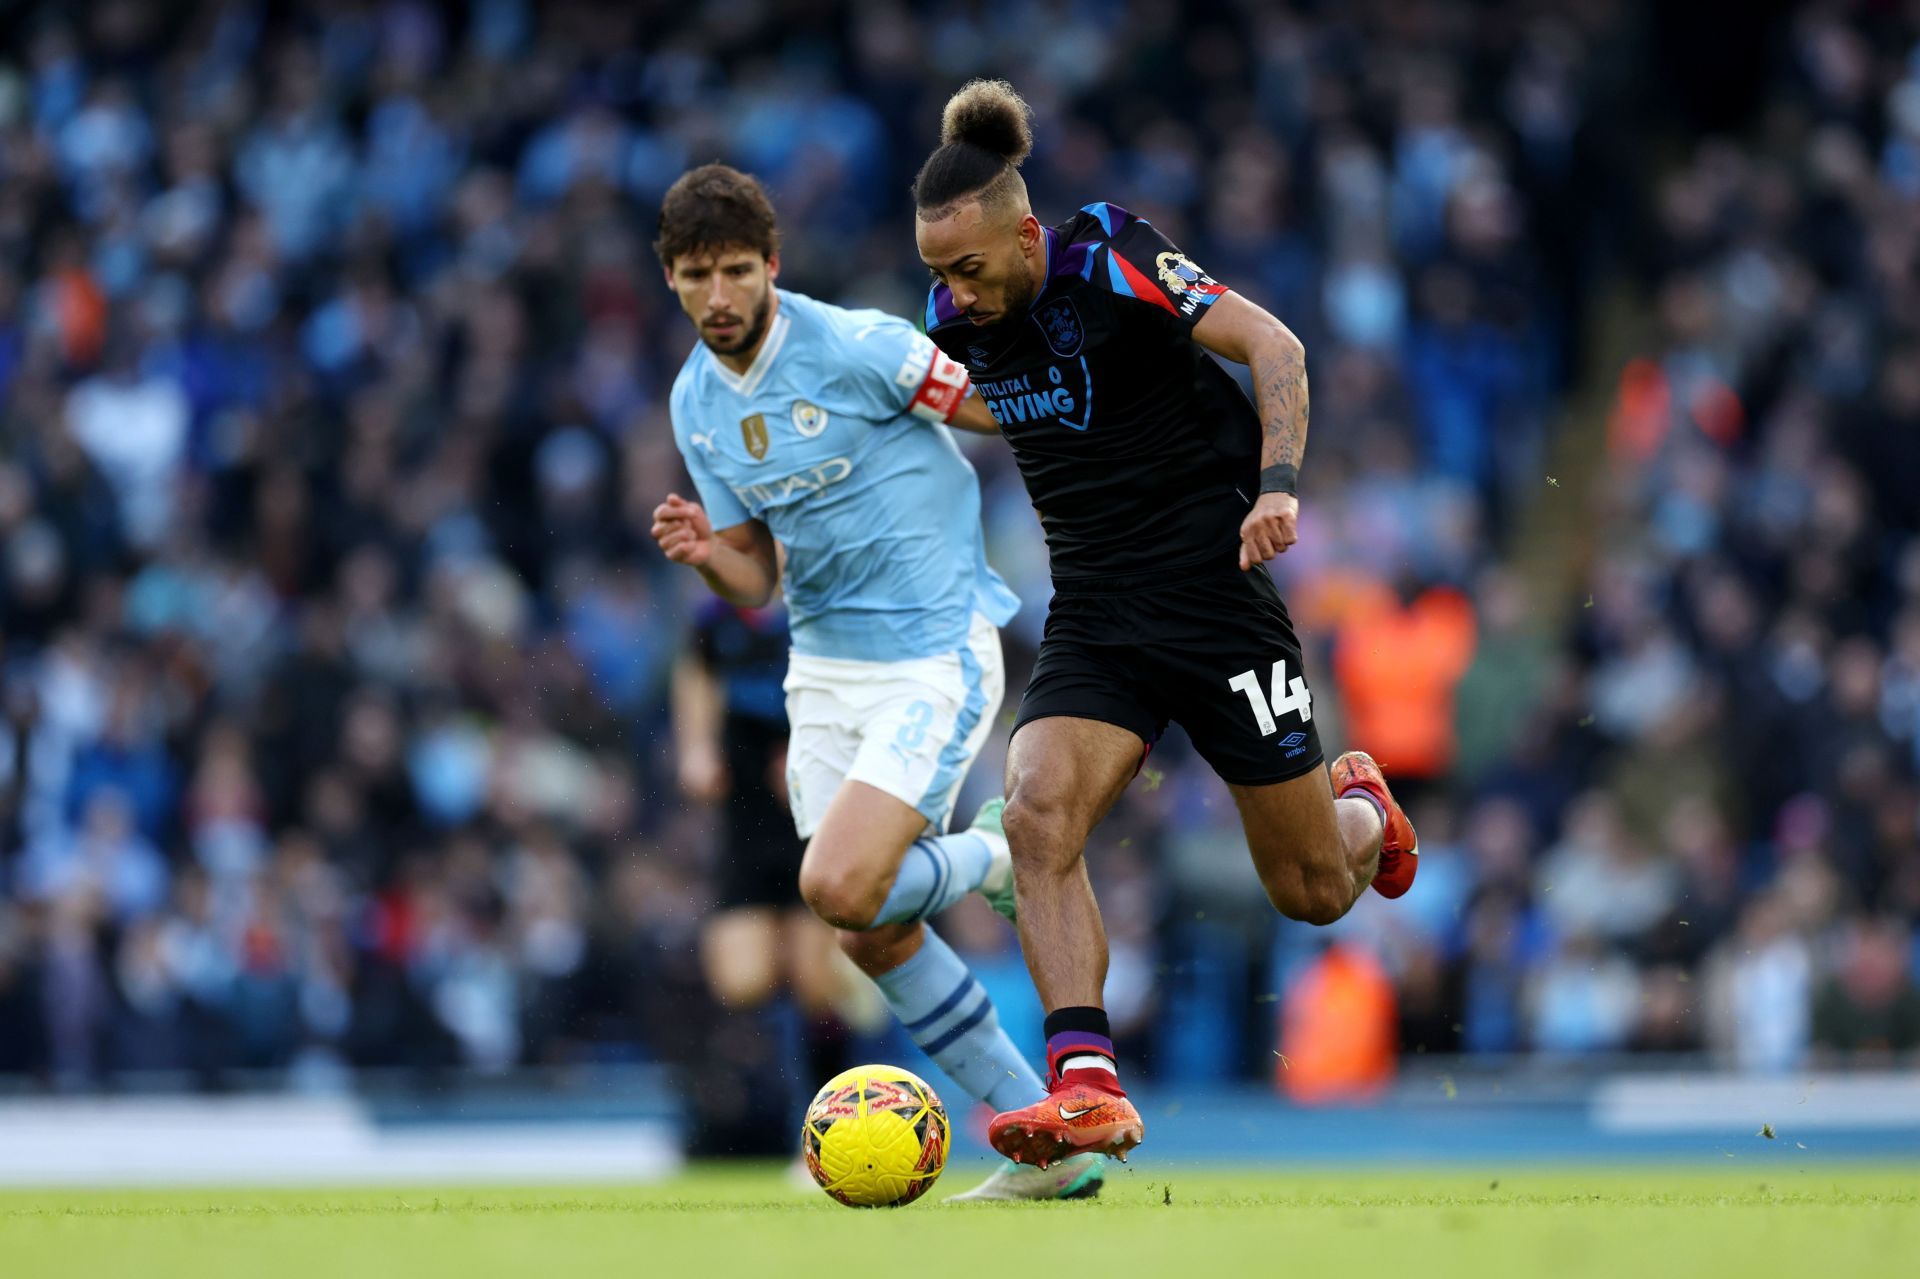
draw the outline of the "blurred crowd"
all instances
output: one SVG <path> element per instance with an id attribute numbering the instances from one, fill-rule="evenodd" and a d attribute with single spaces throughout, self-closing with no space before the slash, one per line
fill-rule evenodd
<path id="1" fill-rule="evenodd" d="M 1582 550 L 1568 606 L 1543 630 L 1526 621 L 1541 596 L 1496 562 L 1474 582 L 1478 652 L 1435 647 L 1427 618 L 1425 660 L 1464 672 L 1454 692 L 1459 738 L 1449 797 L 1418 823 L 1430 871 L 1414 912 L 1362 911 L 1352 941 L 1377 950 L 1373 983 L 1393 989 L 1401 1045 L 1442 1052 L 1702 1052 L 1749 1072 L 1920 1060 L 1920 583 L 1920 21 L 1863 5 L 1788 14 L 1771 37 L 1759 109 L 1738 141 L 1714 135 L 1681 138 L 1676 163 L 1649 179 L 1639 236 L 1620 262 L 1640 298 L 1604 426 L 1604 459 L 1581 487 Z M 1562 480 L 1536 476 L 1550 505 Z"/>
<path id="2" fill-rule="evenodd" d="M 1540 942 L 1535 1044 L 1566 1053 L 1611 1046 L 1708 1047 L 1748 1070 L 1788 1070 L 1814 1059 L 1913 1060 L 1920 1038 L 1913 925 L 1920 917 L 1920 248 L 1920 20 L 1813 10 L 1784 22 L 1764 108 L 1745 145 L 1699 139 L 1654 188 L 1643 263 L 1652 306 L 1643 354 L 1622 371 L 1608 426 L 1608 462 L 1592 502 L 1596 539 L 1568 652 L 1598 751 L 1582 773 L 1545 750 L 1531 766 L 1570 798 L 1559 814 L 1527 813 L 1528 828 L 1554 841 L 1533 866 L 1482 874 L 1505 885 L 1481 904 L 1491 921 L 1529 896 L 1553 931 Z"/>
<path id="3" fill-rule="evenodd" d="M 692 340 L 648 250 L 660 194 L 688 165 L 723 157 L 765 178 L 784 222 L 783 284 L 832 300 L 921 313 L 906 189 L 952 87 L 973 74 L 1008 75 L 1036 107 L 1038 148 L 1025 173 L 1043 221 L 1103 198 L 1145 214 L 1213 274 L 1279 313 L 1306 341 L 1316 400 L 1300 541 L 1276 571 L 1308 643 L 1324 739 L 1373 749 L 1410 798 L 1425 870 L 1405 902 L 1367 901 L 1331 933 L 1280 925 L 1259 898 L 1225 791 L 1177 739 L 1160 752 L 1090 850 L 1115 949 L 1108 1001 L 1134 1060 L 1167 1080 L 1269 1074 L 1371 1079 L 1402 1053 L 1700 1052 L 1757 1071 L 1920 1048 L 1913 931 L 1920 889 L 1920 22 L 1829 7 L 1781 19 L 1749 121 L 1712 133 L 1633 71 L 1651 19 L 1624 0 L 1559 3 L 906 3 L 140 3 L 13 6 L 0 23 L 0 1070 L 82 1087 L 158 1069 L 218 1082 L 240 1073 L 686 1059 L 708 1019 L 694 940 L 712 898 L 713 812 L 678 793 L 667 684 L 705 588 L 654 552 L 644 518 L 681 478 L 664 395 Z M 1014 691 L 1033 657 L 1049 587 L 1037 521 L 1001 444 L 968 444 L 984 482 L 990 556 L 1027 604 L 1006 635 Z M 1013 936 L 966 902 L 948 928 L 985 968 L 1018 974 Z M 1603 464 L 1551 478 L 1549 457 L 1574 429 L 1606 434 Z M 1587 368 L 1608 314 L 1631 327 L 1630 364 Z M 961 811 L 997 790 L 1005 723 L 969 781 Z M 1578 555 L 1541 568 L 1526 549 L 1557 526 Z M 1569 417 L 1584 378 L 1607 393 L 1605 422 Z M 1632 141 L 1654 118 L 1671 156 Z"/>

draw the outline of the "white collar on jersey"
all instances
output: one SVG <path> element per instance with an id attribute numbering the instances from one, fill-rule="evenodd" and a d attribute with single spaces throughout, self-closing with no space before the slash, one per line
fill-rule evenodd
<path id="1" fill-rule="evenodd" d="M 766 336 L 754 360 L 744 374 L 735 374 L 704 345 L 716 373 L 723 385 L 742 396 L 753 395 L 764 379 L 783 344 L 791 325 L 791 320 L 784 307 L 777 309 Z"/>

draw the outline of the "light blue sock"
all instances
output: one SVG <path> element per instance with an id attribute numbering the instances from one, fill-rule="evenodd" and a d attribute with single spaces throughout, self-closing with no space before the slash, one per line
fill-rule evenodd
<path id="1" fill-rule="evenodd" d="M 979 887 L 990 869 L 992 853 L 985 839 L 969 831 L 941 836 L 919 838 L 907 850 L 885 901 L 874 920 L 874 925 L 903 923 L 932 918 Z"/>
<path id="2" fill-rule="evenodd" d="M 888 1004 L 915 1043 L 955 1081 L 977 1099 L 1001 1112 L 1030 1104 L 1047 1095 L 1041 1080 L 1001 1027 L 989 996 L 962 959 L 929 928 L 920 949 L 907 962 L 875 979 Z"/>

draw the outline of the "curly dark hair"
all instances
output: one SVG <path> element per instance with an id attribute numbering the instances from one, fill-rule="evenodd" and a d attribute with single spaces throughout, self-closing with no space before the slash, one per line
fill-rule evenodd
<path id="1" fill-rule="evenodd" d="M 749 249 L 770 260 L 778 251 L 779 237 L 775 214 L 767 194 L 756 178 L 724 164 L 712 163 L 694 169 L 681 176 L 666 193 L 660 212 L 654 251 L 670 270 L 677 257 L 699 251 L 713 252 L 725 249 Z"/>
<path id="2" fill-rule="evenodd" d="M 1005 206 L 1026 194 L 1017 170 L 1032 150 L 1031 109 L 1006 80 L 973 80 L 953 95 L 943 110 L 941 143 L 923 165 L 914 183 L 915 205 L 922 220 L 938 220 L 963 200 L 978 198 L 990 206 Z"/>

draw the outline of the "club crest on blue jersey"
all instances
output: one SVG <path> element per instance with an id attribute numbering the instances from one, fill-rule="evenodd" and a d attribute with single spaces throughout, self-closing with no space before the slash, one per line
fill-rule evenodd
<path id="1" fill-rule="evenodd" d="M 805 400 L 799 400 L 794 403 L 792 410 L 792 421 L 797 432 L 804 438 L 815 438 L 825 430 L 828 423 L 828 414 L 826 410 Z"/>
<path id="2" fill-rule="evenodd" d="M 1078 355 L 1084 341 L 1084 330 L 1072 298 L 1060 298 L 1035 312 L 1035 319 L 1053 352 L 1063 358 Z"/>
<path id="3" fill-rule="evenodd" d="M 771 444 L 764 414 L 757 413 L 744 418 L 740 422 L 743 442 L 748 452 L 755 461 L 765 460 Z"/>

